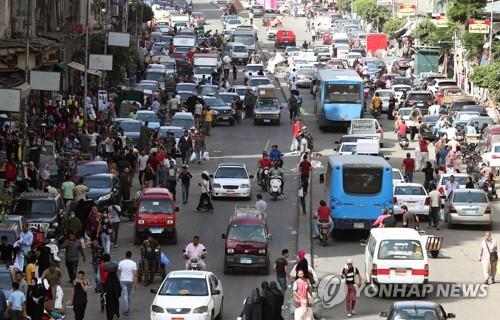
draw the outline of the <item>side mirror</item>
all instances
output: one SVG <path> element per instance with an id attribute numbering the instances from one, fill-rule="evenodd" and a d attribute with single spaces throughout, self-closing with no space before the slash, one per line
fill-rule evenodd
<path id="1" fill-rule="evenodd" d="M 268 234 L 267 237 L 268 240 L 272 239 L 272 234 Z"/>
<path id="2" fill-rule="evenodd" d="M 338 148 L 334 148 L 333 150 L 337 152 L 338 150 Z"/>
<path id="3" fill-rule="evenodd" d="M 226 239 L 226 235 L 225 234 L 221 234 L 221 238 L 224 239 Z"/>
<path id="4" fill-rule="evenodd" d="M 367 245 L 367 241 L 365 239 L 361 239 L 360 241 L 360 245 L 365 246 Z"/>
<path id="5" fill-rule="evenodd" d="M 379 315 L 380 317 L 387 318 L 388 317 L 388 313 L 386 312 L 380 312 Z"/>
<path id="6" fill-rule="evenodd" d="M 179 212 L 179 207 L 175 207 L 175 212 Z"/>
<path id="7" fill-rule="evenodd" d="M 454 318 L 457 316 L 453 313 L 448 313 L 447 316 L 447 318 L 451 318 L 449 319 Z"/>
<path id="8" fill-rule="evenodd" d="M 219 290 L 216 289 L 212 290 L 212 295 L 218 295 L 222 292 Z"/>
<path id="9" fill-rule="evenodd" d="M 157 293 L 157 289 L 155 288 L 151 288 L 150 291 L 150 293 L 156 294 Z"/>
<path id="10" fill-rule="evenodd" d="M 319 177 L 319 182 L 320 184 L 324 183 L 325 179 L 324 175 L 322 172 Z"/>
<path id="11" fill-rule="evenodd" d="M 214 177 L 213 174 L 210 174 L 209 177 L 212 178 Z"/>
<path id="12" fill-rule="evenodd" d="M 253 179 L 254 177 L 254 175 L 250 175 L 249 178 L 249 179 Z"/>
<path id="13" fill-rule="evenodd" d="M 340 142 L 338 141 L 333 142 L 336 144 L 340 144 Z"/>
<path id="14" fill-rule="evenodd" d="M 389 161 L 391 159 L 388 157 L 384 157 L 385 160 Z"/>

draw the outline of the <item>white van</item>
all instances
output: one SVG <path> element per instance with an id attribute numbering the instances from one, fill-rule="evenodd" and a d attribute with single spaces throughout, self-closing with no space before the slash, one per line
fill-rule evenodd
<path id="1" fill-rule="evenodd" d="M 429 271 L 427 251 L 425 245 L 425 238 L 415 230 L 410 228 L 375 228 L 371 230 L 369 239 L 366 244 L 365 257 L 365 275 L 368 282 L 376 284 L 421 284 L 428 283 Z"/>

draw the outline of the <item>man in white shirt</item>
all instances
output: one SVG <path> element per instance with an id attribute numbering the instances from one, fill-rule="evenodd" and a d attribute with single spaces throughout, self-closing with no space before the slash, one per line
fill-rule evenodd
<path id="1" fill-rule="evenodd" d="M 260 214 L 265 218 L 263 219 L 267 219 L 267 203 L 262 199 L 262 195 L 261 194 L 257 194 L 257 200 L 255 205 Z"/>
<path id="2" fill-rule="evenodd" d="M 156 113 L 158 113 L 159 110 L 161 106 L 160 103 L 156 97 L 155 97 L 151 105 L 151 109 Z"/>
<path id="3" fill-rule="evenodd" d="M 141 152 L 138 158 L 139 168 L 138 166 L 139 174 L 138 176 L 140 184 L 142 185 L 143 181 L 144 172 L 145 172 L 148 160 L 149 160 L 149 155 L 145 154 L 145 150 L 141 150 Z"/>
<path id="4" fill-rule="evenodd" d="M 440 106 L 436 104 L 434 104 L 430 106 L 428 112 L 429 115 L 439 115 Z"/>
<path id="5" fill-rule="evenodd" d="M 455 181 L 455 176 L 451 174 L 450 179 L 446 184 L 445 186 L 445 190 L 448 197 L 453 191 L 455 191 L 458 187 L 458 182 Z"/>
<path id="6" fill-rule="evenodd" d="M 194 235 L 192 243 L 190 243 L 186 246 L 184 255 L 186 259 L 186 263 L 185 268 L 188 269 L 191 261 L 191 259 L 197 259 L 201 270 L 205 270 L 206 266 L 203 260 L 204 259 L 206 258 L 206 247 L 199 242 L 199 237 Z"/>
<path id="7" fill-rule="evenodd" d="M 446 124 L 445 134 L 448 140 L 452 140 L 456 139 L 456 133 L 457 133 L 456 129 L 448 124 Z"/>
<path id="8" fill-rule="evenodd" d="M 125 259 L 120 261 L 118 267 L 118 274 L 122 291 L 122 294 L 124 302 L 124 315 L 127 316 L 129 315 L 129 307 L 131 304 L 131 299 L 132 287 L 136 288 L 137 270 L 138 270 L 136 262 L 132 260 L 132 251 L 127 251 L 125 255 Z"/>
<path id="9" fill-rule="evenodd" d="M 432 227 L 436 227 L 438 231 L 439 229 L 439 224 L 440 216 L 439 218 L 441 204 L 440 193 L 437 189 L 436 185 L 433 183 L 431 186 L 431 190 L 429 194 L 430 200 L 430 214 L 429 225 Z"/>

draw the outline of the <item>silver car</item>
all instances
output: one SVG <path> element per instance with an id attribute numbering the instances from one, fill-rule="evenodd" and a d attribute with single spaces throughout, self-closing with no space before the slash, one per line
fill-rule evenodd
<path id="1" fill-rule="evenodd" d="M 450 227 L 457 224 L 468 225 L 486 225 L 489 229 L 492 224 L 492 212 L 488 198 L 484 191 L 480 189 L 457 189 L 451 193 L 445 206 L 445 219 Z"/>

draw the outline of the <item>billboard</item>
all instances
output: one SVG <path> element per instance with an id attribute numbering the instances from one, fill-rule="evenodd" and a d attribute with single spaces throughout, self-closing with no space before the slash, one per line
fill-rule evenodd
<path id="1" fill-rule="evenodd" d="M 432 20 L 435 24 L 437 28 L 444 28 L 448 27 L 448 22 L 449 22 L 447 17 L 445 16 L 437 16 L 432 19 Z"/>
<path id="2" fill-rule="evenodd" d="M 469 21 L 468 19 L 468 32 L 470 33 L 483 34 L 489 34 L 490 32 L 490 26 L 491 24 L 489 19 L 481 20 L 474 19 L 470 19 Z"/>
<path id="3" fill-rule="evenodd" d="M 126 33 L 112 32 L 108 32 L 108 45 L 110 46 L 129 47 L 130 45 L 130 34 Z"/>
<path id="4" fill-rule="evenodd" d="M 377 0 L 377 6 L 383 6 L 392 5 L 394 0 Z"/>
<path id="5" fill-rule="evenodd" d="M 20 111 L 21 99 L 21 90 L 17 89 L 0 89 L 0 111 L 18 112 Z"/>
<path id="6" fill-rule="evenodd" d="M 89 57 L 89 64 L 88 68 L 94 70 L 105 70 L 109 71 L 112 70 L 113 66 L 113 57 L 112 55 L 90 54 Z"/>
<path id="7" fill-rule="evenodd" d="M 51 91 L 60 91 L 60 79 L 61 77 L 60 72 L 35 71 L 30 71 L 30 86 L 32 90 Z"/>
<path id="8" fill-rule="evenodd" d="M 400 5 L 399 8 L 399 15 L 400 17 L 404 17 L 415 16 L 416 14 L 416 5 Z"/>

